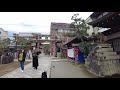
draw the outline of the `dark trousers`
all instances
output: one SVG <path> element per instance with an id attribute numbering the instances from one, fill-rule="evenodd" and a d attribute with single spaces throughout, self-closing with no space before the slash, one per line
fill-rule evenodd
<path id="1" fill-rule="evenodd" d="M 20 61 L 20 64 L 21 70 L 24 70 L 24 61 L 22 61 L 24 60 Z"/>
<path id="2" fill-rule="evenodd" d="M 34 66 L 37 70 L 38 64 L 38 57 L 37 56 L 33 56 L 33 68 Z"/>

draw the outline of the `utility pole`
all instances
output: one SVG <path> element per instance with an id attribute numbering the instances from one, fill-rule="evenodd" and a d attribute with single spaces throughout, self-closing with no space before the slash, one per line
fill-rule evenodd
<path id="1" fill-rule="evenodd" d="M 38 35 L 36 35 L 36 47 L 38 50 Z"/>
<path id="2" fill-rule="evenodd" d="M 33 32 L 33 35 L 35 35 L 36 41 L 36 47 L 38 51 L 39 49 L 39 44 L 38 40 L 40 35 L 38 34 L 34 34 Z"/>
<path id="3" fill-rule="evenodd" d="M 55 36 L 55 57 L 57 57 L 57 36 Z"/>
<path id="4" fill-rule="evenodd" d="M 15 34 L 17 33 L 13 34 L 15 39 L 15 49 L 17 52 L 17 34 Z"/>

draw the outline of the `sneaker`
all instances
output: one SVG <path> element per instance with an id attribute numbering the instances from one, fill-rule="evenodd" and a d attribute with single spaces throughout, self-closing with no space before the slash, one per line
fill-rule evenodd
<path id="1" fill-rule="evenodd" d="M 23 70 L 20 71 L 23 72 Z"/>

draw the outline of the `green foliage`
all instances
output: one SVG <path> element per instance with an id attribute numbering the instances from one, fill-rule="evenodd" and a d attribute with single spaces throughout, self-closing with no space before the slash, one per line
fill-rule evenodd
<path id="1" fill-rule="evenodd" d="M 76 35 L 76 33 L 66 33 L 64 34 L 63 35 L 63 36 L 70 37 L 75 37 Z"/>
<path id="2" fill-rule="evenodd" d="M 44 47 L 44 49 L 49 50 L 50 49 L 50 45 L 49 44 L 45 44 Z"/>
<path id="3" fill-rule="evenodd" d="M 13 37 L 15 38 L 14 41 L 16 43 L 18 44 L 16 45 L 21 45 L 22 50 L 23 49 L 28 50 L 32 47 L 30 46 L 31 40 L 27 40 L 26 38 L 22 37 L 20 37 L 16 34 L 15 33 Z"/>
<path id="4" fill-rule="evenodd" d="M 7 45 L 10 44 L 11 41 L 10 38 L 6 38 L 8 39 L 5 39 L 2 41 L 3 45 Z"/>
<path id="5" fill-rule="evenodd" d="M 4 46 L 2 42 L 0 40 L 0 57 L 2 55 L 4 50 Z"/>
<path id="6" fill-rule="evenodd" d="M 80 50 L 87 56 L 88 55 L 90 51 L 89 52 L 89 48 L 91 44 L 90 42 L 84 41 L 85 42 L 81 42 L 79 45 Z"/>
<path id="7" fill-rule="evenodd" d="M 70 28 L 72 28 L 76 31 L 73 33 L 67 33 L 63 34 L 64 36 L 69 37 L 77 37 L 81 39 L 83 38 L 81 37 L 88 36 L 87 30 L 89 29 L 89 26 L 87 26 L 84 19 L 80 18 L 78 18 L 79 14 L 74 14 L 71 19 L 72 20 L 74 21 L 70 24 Z M 83 40 L 82 39 L 82 41 L 83 41 Z"/>
<path id="8" fill-rule="evenodd" d="M 87 31 L 89 28 L 89 26 L 87 26 L 84 19 L 80 18 L 78 18 L 79 14 L 74 14 L 71 19 L 72 21 L 73 19 L 73 21 L 70 26 L 70 27 L 75 29 L 76 36 L 81 39 L 83 38 L 81 37 L 87 36 L 88 35 Z M 82 41 L 83 41 L 84 40 L 82 40 Z"/>
<path id="9" fill-rule="evenodd" d="M 30 40 L 28 40 L 24 38 L 19 38 L 17 42 L 19 44 L 17 45 L 22 45 L 22 49 L 30 50 L 28 49 L 30 49 L 30 45 L 28 44 L 30 44 Z"/>
<path id="10" fill-rule="evenodd" d="M 77 38 L 81 39 L 81 41 L 79 47 L 82 52 L 85 52 L 83 53 L 87 56 L 89 52 L 89 47 L 90 43 L 83 40 L 83 36 L 84 37 L 88 36 L 87 30 L 89 29 L 89 26 L 87 26 L 84 19 L 77 17 L 80 15 L 78 14 L 74 14 L 71 19 L 72 20 L 74 21 L 70 24 L 70 28 L 74 28 L 75 31 L 74 36 L 78 37 Z M 69 34 L 65 35 L 68 36 L 71 34 Z M 72 36 L 73 35 L 71 35 L 71 36 Z"/>

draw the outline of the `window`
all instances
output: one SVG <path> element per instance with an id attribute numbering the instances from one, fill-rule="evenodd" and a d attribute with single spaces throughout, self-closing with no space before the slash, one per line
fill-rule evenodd
<path id="1" fill-rule="evenodd" d="M 55 36 L 58 32 L 58 31 L 57 28 L 53 33 Z"/>
<path id="2" fill-rule="evenodd" d="M 39 39 L 42 39 L 40 36 Z"/>
<path id="3" fill-rule="evenodd" d="M 58 32 L 63 32 L 63 29 L 59 29 Z"/>
<path id="4" fill-rule="evenodd" d="M 45 37 L 45 39 L 48 39 L 48 37 Z"/>

